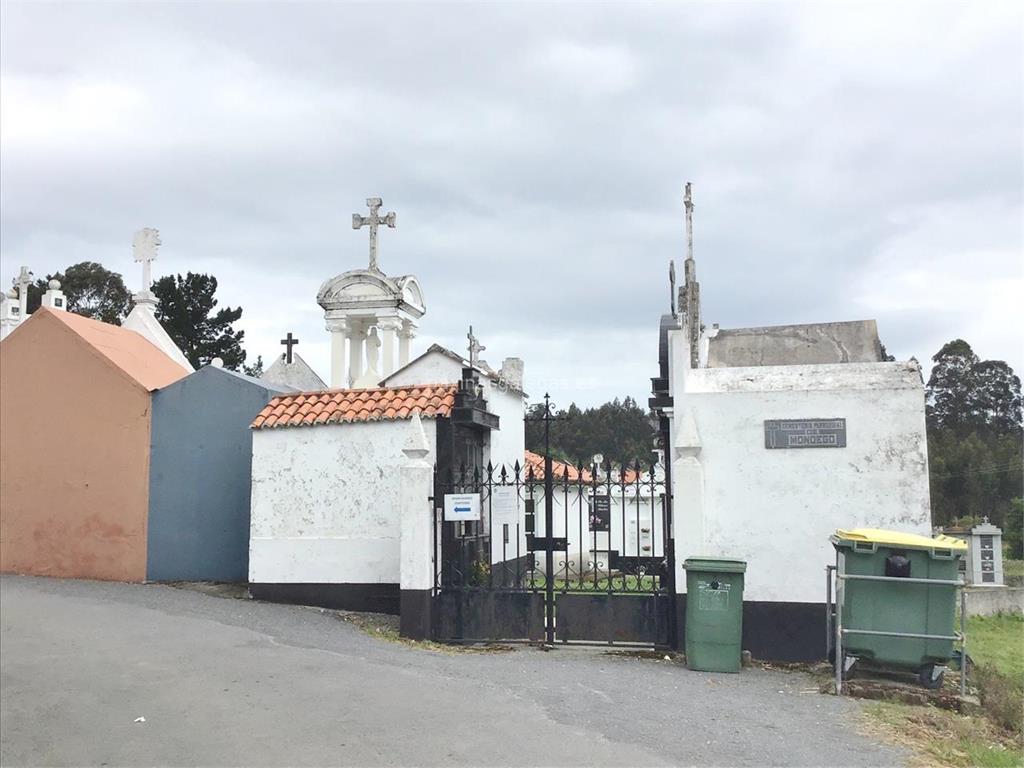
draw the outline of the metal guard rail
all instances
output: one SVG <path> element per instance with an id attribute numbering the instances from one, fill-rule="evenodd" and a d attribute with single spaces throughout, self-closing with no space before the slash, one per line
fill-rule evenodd
<path id="1" fill-rule="evenodd" d="M 826 628 L 827 640 L 835 639 L 835 683 L 837 695 L 842 695 L 842 678 L 845 660 L 842 651 L 842 638 L 846 635 L 884 636 L 913 639 L 938 640 L 950 640 L 960 643 L 961 648 L 960 671 L 960 697 L 966 696 L 967 661 L 966 644 L 966 599 L 965 582 L 958 580 L 938 580 L 904 577 L 875 576 L 838 573 L 838 565 L 827 565 L 826 570 L 827 589 L 826 618 Z M 960 590 L 960 631 L 953 635 L 936 635 L 860 629 L 846 629 L 841 626 L 841 607 L 838 599 L 839 593 L 838 580 L 854 580 L 892 582 L 955 586 Z M 837 581 L 835 591 L 837 600 L 833 601 L 833 574 Z M 835 627 L 833 631 L 833 605 L 835 609 Z"/>

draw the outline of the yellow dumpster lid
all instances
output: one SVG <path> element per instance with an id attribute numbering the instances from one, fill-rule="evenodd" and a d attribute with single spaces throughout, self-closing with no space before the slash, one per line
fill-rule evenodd
<path id="1" fill-rule="evenodd" d="M 837 529 L 836 533 L 831 537 L 834 543 L 841 541 L 861 542 L 900 546 L 917 549 L 945 549 L 961 551 L 966 551 L 968 547 L 967 542 L 958 538 L 942 535 L 933 538 L 904 532 L 870 528 L 858 528 L 856 529 Z"/>

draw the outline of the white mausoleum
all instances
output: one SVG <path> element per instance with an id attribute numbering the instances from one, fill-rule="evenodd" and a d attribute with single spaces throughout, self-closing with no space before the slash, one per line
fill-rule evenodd
<path id="1" fill-rule="evenodd" d="M 317 295 L 331 333 L 331 389 L 283 395 L 271 401 L 254 421 L 249 569 L 250 590 L 255 597 L 356 610 L 398 612 L 401 572 L 403 466 L 409 461 L 403 450 L 412 432 L 427 469 L 436 464 L 440 470 L 525 461 L 523 362 L 510 357 L 495 371 L 477 356 L 483 348 L 470 331 L 468 359 L 437 344 L 410 361 L 409 343 L 425 310 L 421 285 L 414 276 L 389 277 L 380 270 L 377 252 L 377 227 L 395 225 L 395 214 L 379 215 L 380 198 L 369 198 L 370 217 L 353 216 L 353 227 L 370 226 L 370 259 L 368 268 L 348 271 L 326 281 Z M 283 371 L 297 360 L 291 334 L 282 342 L 288 349 L 275 366 Z M 424 521 L 430 514 L 426 491 L 421 501 Z"/>
<path id="2" fill-rule="evenodd" d="M 931 535 L 924 388 L 917 362 L 883 362 L 875 321 L 723 330 L 703 325 L 692 249 L 685 263 L 685 283 L 679 292 L 678 309 L 661 321 L 661 375 L 655 379 L 652 405 L 661 417 L 672 484 L 677 593 L 685 594 L 686 576 L 681 564 L 689 556 L 720 556 L 747 560 L 743 646 L 762 658 L 820 658 L 825 654 L 825 566 L 835 560 L 828 536 L 838 528 L 882 528 Z M 687 192 L 688 232 L 692 232 L 689 186 Z M 685 598 L 678 600 L 679 621 L 684 621 Z"/>

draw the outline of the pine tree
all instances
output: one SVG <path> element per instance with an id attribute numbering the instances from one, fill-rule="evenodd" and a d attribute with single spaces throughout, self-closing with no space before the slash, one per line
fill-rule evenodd
<path id="1" fill-rule="evenodd" d="M 58 272 L 47 276 L 29 287 L 28 312 L 33 313 L 41 304 L 42 295 L 48 288 L 49 281 L 53 279 L 60 281 L 62 290 L 66 298 L 66 310 L 103 322 L 119 325 L 132 309 L 132 296 L 119 273 L 111 272 L 96 262 L 81 262 L 67 267 L 64 272 Z"/>
<path id="2" fill-rule="evenodd" d="M 188 272 L 184 278 L 180 275 L 162 277 L 153 284 L 152 289 L 159 301 L 156 313 L 157 318 L 194 367 L 198 368 L 209 363 L 214 357 L 220 357 L 227 369 L 238 371 L 245 362 L 246 354 L 241 345 L 245 332 L 231 327 L 242 316 L 242 309 L 226 307 L 213 312 L 218 303 L 214 297 L 218 284 L 215 276 Z"/>

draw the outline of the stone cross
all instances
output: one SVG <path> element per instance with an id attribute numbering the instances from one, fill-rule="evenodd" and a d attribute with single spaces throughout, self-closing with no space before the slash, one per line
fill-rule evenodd
<path id="1" fill-rule="evenodd" d="M 377 240 L 378 225 L 384 224 L 391 228 L 396 228 L 396 214 L 392 211 L 380 217 L 379 212 L 382 205 L 382 198 L 367 198 L 366 203 L 370 210 L 370 215 L 366 217 L 356 214 L 352 214 L 352 227 L 357 230 L 365 225 L 369 225 L 369 269 L 380 273 Z"/>
<path id="2" fill-rule="evenodd" d="M 12 284 L 17 287 L 19 298 L 26 295 L 28 287 L 32 282 L 34 278 L 34 273 L 30 271 L 27 266 L 22 266 L 18 276 L 12 280 Z"/>
<path id="3" fill-rule="evenodd" d="M 288 331 L 286 338 L 281 340 L 280 343 L 286 347 L 286 352 L 285 356 L 287 365 L 293 363 L 293 346 L 297 345 L 299 342 L 298 338 L 293 338 L 293 334 Z"/>
<path id="4" fill-rule="evenodd" d="M 687 259 L 692 261 L 693 255 L 692 217 L 694 205 L 693 206 L 691 183 L 687 182 L 685 188 L 684 204 L 685 210 L 687 245 Z"/>
<path id="5" fill-rule="evenodd" d="M 142 291 L 149 291 L 151 284 L 151 262 L 157 258 L 158 247 L 162 244 L 157 229 L 147 227 L 136 232 L 133 239 L 133 254 L 135 262 L 142 262 L 143 268 Z"/>
<path id="6" fill-rule="evenodd" d="M 468 349 L 469 353 L 469 362 L 471 368 L 476 368 L 479 361 L 479 353 L 486 350 L 486 347 L 480 344 L 478 340 L 473 333 L 472 325 L 470 326 L 467 338 L 469 341 Z"/>

